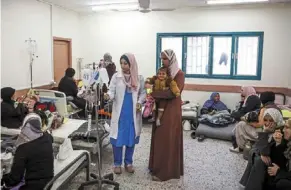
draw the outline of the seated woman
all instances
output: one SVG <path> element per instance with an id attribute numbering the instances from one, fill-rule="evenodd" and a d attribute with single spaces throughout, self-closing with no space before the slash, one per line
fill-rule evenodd
<path id="1" fill-rule="evenodd" d="M 35 113 L 31 113 L 27 115 L 24 119 L 20 134 L 16 142 L 16 151 L 13 160 L 13 164 L 10 173 L 4 175 L 1 182 L 7 188 L 13 187 L 17 185 L 20 186 L 19 190 L 43 189 L 48 182 L 53 178 L 54 164 L 53 149 L 52 144 L 53 140 L 51 135 L 47 133 L 42 133 L 42 126 L 47 124 L 47 118 L 44 112 L 36 111 Z"/>
<path id="2" fill-rule="evenodd" d="M 245 185 L 245 190 L 261 190 L 265 189 L 272 184 L 274 179 L 267 176 L 267 167 L 278 166 L 284 170 L 286 166 L 286 159 L 284 155 L 284 152 L 286 148 L 286 142 L 282 140 L 282 126 L 284 126 L 284 123 L 282 115 L 276 108 L 270 108 L 265 110 L 263 118 L 264 118 L 264 127 L 263 132 L 259 132 L 259 138 L 254 147 L 250 153 L 247 167 L 240 182 L 244 187 Z"/>
<path id="3" fill-rule="evenodd" d="M 201 114 L 206 114 L 210 113 L 214 111 L 217 111 L 228 110 L 227 106 L 221 101 L 220 100 L 220 94 L 217 92 L 213 92 L 210 97 L 210 99 L 205 102 L 201 110 Z"/>
<path id="4" fill-rule="evenodd" d="M 247 113 L 252 111 L 259 110 L 261 106 L 261 102 L 259 98 L 256 94 L 256 92 L 254 88 L 249 86 L 245 87 L 242 87 L 241 92 L 241 96 L 244 101 L 238 109 L 232 113 L 232 117 L 237 121 L 240 121 L 242 116 L 243 116 Z"/>
<path id="5" fill-rule="evenodd" d="M 25 105 L 21 103 L 17 103 L 17 102 L 13 100 L 15 92 L 15 89 L 14 89 L 10 87 L 5 87 L 1 89 L 1 96 L 2 100 L 1 105 L 1 126 L 9 128 L 16 128 L 14 129 L 21 127 L 22 122 L 25 116 L 28 112 L 28 110 Z"/>
<path id="6" fill-rule="evenodd" d="M 73 68 L 69 68 L 65 71 L 65 75 L 61 80 L 58 86 L 58 90 L 61 92 L 65 93 L 67 97 L 69 96 L 73 97 L 73 99 L 72 103 L 74 103 L 77 107 L 82 109 L 83 110 L 85 110 L 86 104 L 86 100 L 77 96 L 78 92 L 78 88 L 74 80 L 75 71 Z M 84 116 L 85 114 L 85 112 L 80 113 Z"/>
<path id="7" fill-rule="evenodd" d="M 265 110 L 269 108 L 274 108 L 281 112 L 279 108 L 275 105 L 274 100 L 275 102 L 275 94 L 272 92 L 263 92 L 260 97 L 261 103 L 262 101 L 262 106 L 258 114 L 255 110 L 255 112 L 250 112 L 243 117 L 240 118 L 244 120 L 238 123 L 235 128 L 235 133 L 233 137 L 233 148 L 230 149 L 230 151 L 235 152 L 242 152 L 245 146 L 248 141 L 254 142 L 257 138 L 258 136 L 257 132 L 261 131 L 261 128 L 264 124 L 264 120 L 263 118 Z"/>
<path id="8" fill-rule="evenodd" d="M 281 168 L 279 165 L 275 164 L 268 168 L 268 172 L 269 176 L 273 176 L 274 179 L 273 184 L 269 189 L 274 188 L 272 189 L 281 190 L 290 190 L 291 188 L 291 119 L 289 119 L 285 124 L 285 126 L 283 130 L 284 134 L 284 138 L 287 142 L 287 147 L 284 153 L 284 156 L 285 154 L 287 165 L 286 163 L 286 168 Z"/>

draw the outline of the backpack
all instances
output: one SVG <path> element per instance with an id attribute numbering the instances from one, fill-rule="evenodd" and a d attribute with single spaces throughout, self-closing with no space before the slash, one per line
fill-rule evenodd
<path id="1" fill-rule="evenodd" d="M 150 118 L 148 117 L 152 116 L 152 114 L 155 102 L 153 98 L 150 96 L 148 96 L 146 100 L 146 101 L 143 113 L 142 116 L 143 114 L 143 118 Z"/>

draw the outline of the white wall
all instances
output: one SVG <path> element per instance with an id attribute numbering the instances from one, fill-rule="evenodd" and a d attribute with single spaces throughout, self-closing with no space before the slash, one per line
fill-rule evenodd
<path id="1" fill-rule="evenodd" d="M 2 25 L 1 29 L 2 33 L 2 39 L 1 44 L 2 48 L 1 71 L 1 87 L 6 86 L 10 86 L 19 89 L 30 87 L 29 57 L 27 50 L 28 45 L 24 42 L 29 38 L 31 38 L 37 42 L 37 53 L 38 57 L 35 61 L 33 67 L 33 81 L 34 85 L 44 85 L 49 83 L 52 78 L 51 54 L 50 14 L 50 8 L 48 5 L 34 1 L 24 0 L 2 0 Z"/>
<path id="2" fill-rule="evenodd" d="M 82 39 L 83 53 L 85 60 L 89 62 L 100 59 L 103 53 L 108 51 L 112 53 L 117 63 L 121 54 L 125 52 L 132 52 L 136 55 L 141 73 L 147 76 L 155 73 L 156 63 L 156 34 L 159 32 L 220 32 L 243 31 L 265 31 L 263 62 L 262 81 L 256 81 L 227 80 L 207 79 L 187 79 L 188 82 L 203 84 L 237 85 L 248 84 L 262 86 L 287 87 L 289 82 L 286 79 L 289 74 L 286 64 L 291 62 L 291 55 L 290 51 L 291 47 L 291 38 L 290 34 L 291 26 L 291 5 L 285 7 L 274 5 L 257 8 L 217 9 L 196 9 L 173 12 L 155 12 L 144 14 L 136 12 L 97 14 L 89 16 L 82 16 Z M 275 75 L 274 71 L 279 74 Z"/>
<path id="3" fill-rule="evenodd" d="M 187 83 L 203 84 L 232 85 L 247 85 L 260 86 L 285 87 L 289 86 L 288 79 L 290 75 L 291 64 L 291 38 L 290 34 L 291 28 L 291 6 L 272 5 L 255 8 L 231 8 L 217 9 L 196 9 L 173 12 L 154 12 L 146 14 L 142 14 L 137 12 L 117 13 L 102 13 L 81 17 L 82 40 L 83 52 L 85 62 L 98 61 L 105 52 L 111 52 L 116 63 L 124 52 L 131 52 L 135 54 L 139 65 L 139 70 L 142 75 L 147 76 L 155 74 L 156 64 L 156 34 L 162 32 L 226 32 L 249 31 L 265 31 L 264 43 L 262 81 L 223 80 L 211 79 L 186 79 Z M 191 100 L 202 104 L 210 96 L 210 92 L 201 92 L 185 91 L 182 98 Z M 231 93 L 222 93 L 222 99 L 232 108 L 239 99 L 239 94 Z"/>
<path id="4" fill-rule="evenodd" d="M 3 37 L 1 44 L 2 49 L 1 66 L 1 87 L 10 86 L 18 89 L 22 89 L 30 87 L 29 56 L 27 50 L 27 45 L 24 41 L 30 37 L 37 41 L 37 53 L 38 57 L 35 61 L 33 67 L 33 85 L 36 86 L 47 85 L 52 81 L 53 77 L 52 36 L 68 38 L 72 39 L 72 64 L 76 69 L 76 57 L 80 56 L 79 25 L 79 16 L 77 13 L 65 10 L 52 6 L 52 12 L 50 5 L 33 0 L 2 0 L 2 25 L 1 29 Z"/>

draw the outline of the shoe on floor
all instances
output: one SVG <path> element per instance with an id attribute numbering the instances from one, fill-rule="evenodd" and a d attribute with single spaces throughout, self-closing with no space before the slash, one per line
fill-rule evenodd
<path id="1" fill-rule="evenodd" d="M 127 165 L 126 167 L 125 165 L 125 170 L 129 173 L 134 173 L 135 171 L 132 165 Z"/>
<path id="2" fill-rule="evenodd" d="M 230 152 L 237 153 L 242 153 L 244 151 L 242 150 L 241 149 L 237 147 L 237 148 L 232 147 L 228 150 L 230 150 Z"/>
<path id="3" fill-rule="evenodd" d="M 118 175 L 122 173 L 122 171 L 121 167 L 114 167 L 113 172 Z"/>
<path id="4" fill-rule="evenodd" d="M 162 182 L 161 181 L 163 180 L 161 180 L 157 177 L 156 176 L 152 176 L 152 181 Z"/>

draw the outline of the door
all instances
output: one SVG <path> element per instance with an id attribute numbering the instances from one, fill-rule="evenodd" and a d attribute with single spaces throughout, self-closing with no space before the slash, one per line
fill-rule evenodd
<path id="1" fill-rule="evenodd" d="M 65 73 L 65 70 L 70 67 L 71 67 L 71 41 L 70 39 L 54 38 L 53 50 L 54 66 L 54 81 L 58 84 Z"/>

